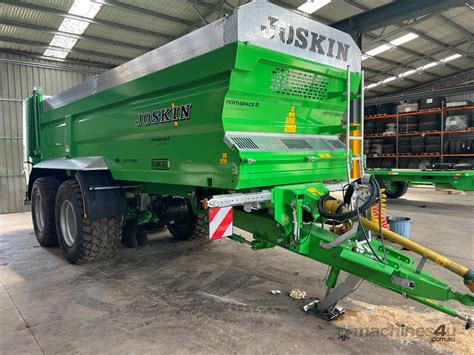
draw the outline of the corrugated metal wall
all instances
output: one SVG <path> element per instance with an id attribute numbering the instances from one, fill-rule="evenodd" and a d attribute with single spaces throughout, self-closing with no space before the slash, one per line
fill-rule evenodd
<path id="1" fill-rule="evenodd" d="M 82 82 L 91 76 L 95 71 L 87 67 L 75 66 L 70 67 L 53 63 L 5 53 L 0 53 L 0 214 L 24 211 L 28 208 L 23 205 L 25 186 L 24 179 L 22 175 L 23 165 L 23 148 L 22 137 L 23 133 L 22 112 L 22 101 L 30 95 L 33 85 L 42 87 L 45 95 L 53 95 Z"/>

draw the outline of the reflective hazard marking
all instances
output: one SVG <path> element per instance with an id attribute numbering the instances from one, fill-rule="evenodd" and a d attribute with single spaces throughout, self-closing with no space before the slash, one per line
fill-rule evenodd
<path id="1" fill-rule="evenodd" d="M 233 207 L 224 207 L 222 208 L 213 208 L 209 209 L 209 236 L 210 240 L 218 239 L 227 236 L 231 236 L 233 233 Z"/>

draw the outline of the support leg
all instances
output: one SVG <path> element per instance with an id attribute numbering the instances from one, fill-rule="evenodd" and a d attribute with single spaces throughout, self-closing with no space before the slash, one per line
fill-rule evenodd
<path id="1" fill-rule="evenodd" d="M 344 282 L 340 284 L 330 292 L 326 296 L 322 301 L 317 300 L 303 307 L 306 312 L 310 311 L 315 314 L 319 317 L 328 320 L 332 320 L 340 316 L 343 312 L 342 307 L 338 307 L 336 306 L 338 302 L 351 293 L 360 285 L 363 280 L 359 277 L 353 275 L 349 275 Z M 331 276 L 332 269 L 330 273 Z M 330 289 L 328 287 L 328 292 Z"/>

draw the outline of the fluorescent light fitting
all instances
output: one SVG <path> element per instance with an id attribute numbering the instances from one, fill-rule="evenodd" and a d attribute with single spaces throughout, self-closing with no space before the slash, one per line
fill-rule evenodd
<path id="1" fill-rule="evenodd" d="M 64 48 L 69 49 L 73 48 L 77 41 L 77 39 L 60 35 L 55 35 L 51 41 L 50 44 L 51 46 L 60 47 Z"/>
<path id="2" fill-rule="evenodd" d="M 68 13 L 73 14 L 79 16 L 90 18 L 94 18 L 100 9 L 101 9 L 102 5 L 92 2 L 89 0 L 75 0 L 75 1 L 68 12 Z"/>
<path id="3" fill-rule="evenodd" d="M 65 18 L 60 26 L 58 30 L 61 32 L 66 32 L 76 34 L 83 34 L 89 25 L 89 23 L 82 21 L 66 18 Z"/>
<path id="4" fill-rule="evenodd" d="M 309 0 L 304 3 L 298 7 L 298 11 L 299 10 L 306 13 L 311 14 L 315 12 L 319 9 L 323 7 L 331 2 L 331 0 Z"/>
<path id="5" fill-rule="evenodd" d="M 389 45 L 385 44 L 382 45 L 377 47 L 365 53 L 366 54 L 370 56 L 375 56 L 392 48 Z"/>
<path id="6" fill-rule="evenodd" d="M 366 89 L 368 89 L 368 90 L 372 88 L 381 85 L 378 83 L 371 83 L 373 84 L 369 84 L 367 87 L 366 85 Z"/>
<path id="7" fill-rule="evenodd" d="M 362 54 L 361 59 L 363 61 L 369 58 L 369 56 Z"/>
<path id="8" fill-rule="evenodd" d="M 445 63 L 456 59 L 462 57 L 462 54 L 457 53 L 457 54 L 452 55 L 445 58 L 440 61 L 443 63 Z"/>
<path id="9" fill-rule="evenodd" d="M 50 49 L 46 49 L 43 55 L 49 57 L 57 58 L 61 59 L 65 59 L 67 57 L 68 53 L 69 52 L 58 50 Z"/>
<path id="10" fill-rule="evenodd" d="M 411 32 L 394 40 L 390 41 L 390 44 L 395 45 L 393 46 L 398 46 L 405 43 L 410 41 L 419 37 L 417 34 Z"/>
<path id="11" fill-rule="evenodd" d="M 409 70 L 398 75 L 399 78 L 403 78 L 411 75 L 417 72 L 417 70 L 416 69 L 412 69 L 410 70 Z"/>
<path id="12" fill-rule="evenodd" d="M 387 78 L 382 81 L 382 83 L 385 83 L 383 84 L 396 80 L 397 78 L 396 76 L 392 76 L 392 77 Z"/>
<path id="13" fill-rule="evenodd" d="M 423 66 L 418 68 L 418 69 L 423 71 L 431 68 L 436 66 L 440 64 L 439 62 L 433 62 L 429 63 Z"/>

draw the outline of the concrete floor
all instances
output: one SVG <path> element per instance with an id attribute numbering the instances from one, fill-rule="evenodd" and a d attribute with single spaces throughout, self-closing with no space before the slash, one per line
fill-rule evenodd
<path id="1" fill-rule="evenodd" d="M 134 249 L 121 249 L 113 259 L 83 266 L 70 265 L 62 258 L 59 248 L 39 248 L 34 236 L 29 213 L 0 215 L 0 354 L 33 353 L 76 353 L 280 353 L 410 353 L 433 352 L 430 342 L 420 341 L 405 343 L 383 336 L 352 337 L 348 340 L 340 339 L 341 329 L 337 322 L 326 322 L 303 312 L 300 307 L 308 301 L 290 299 L 286 292 L 295 287 L 305 290 L 310 297 L 322 297 L 324 293 L 323 280 L 326 266 L 280 249 L 255 251 L 229 240 L 210 242 L 200 239 L 177 243 L 164 232 L 150 236 L 151 245 Z M 413 239 L 442 252 L 463 264 L 473 266 L 474 254 L 472 233 L 473 227 L 474 194 L 452 195 L 430 189 L 411 189 L 405 197 L 396 201 L 390 200 L 388 209 L 391 214 L 411 217 L 414 222 L 412 228 Z M 353 302 L 358 300 L 373 304 L 410 308 L 421 315 L 432 310 L 365 282 L 345 303 L 346 308 L 355 307 Z M 465 290 L 461 279 L 430 264 L 427 269 L 460 290 Z M 282 289 L 282 295 L 270 295 L 270 289 Z M 460 320 L 459 329 L 464 327 Z"/>

